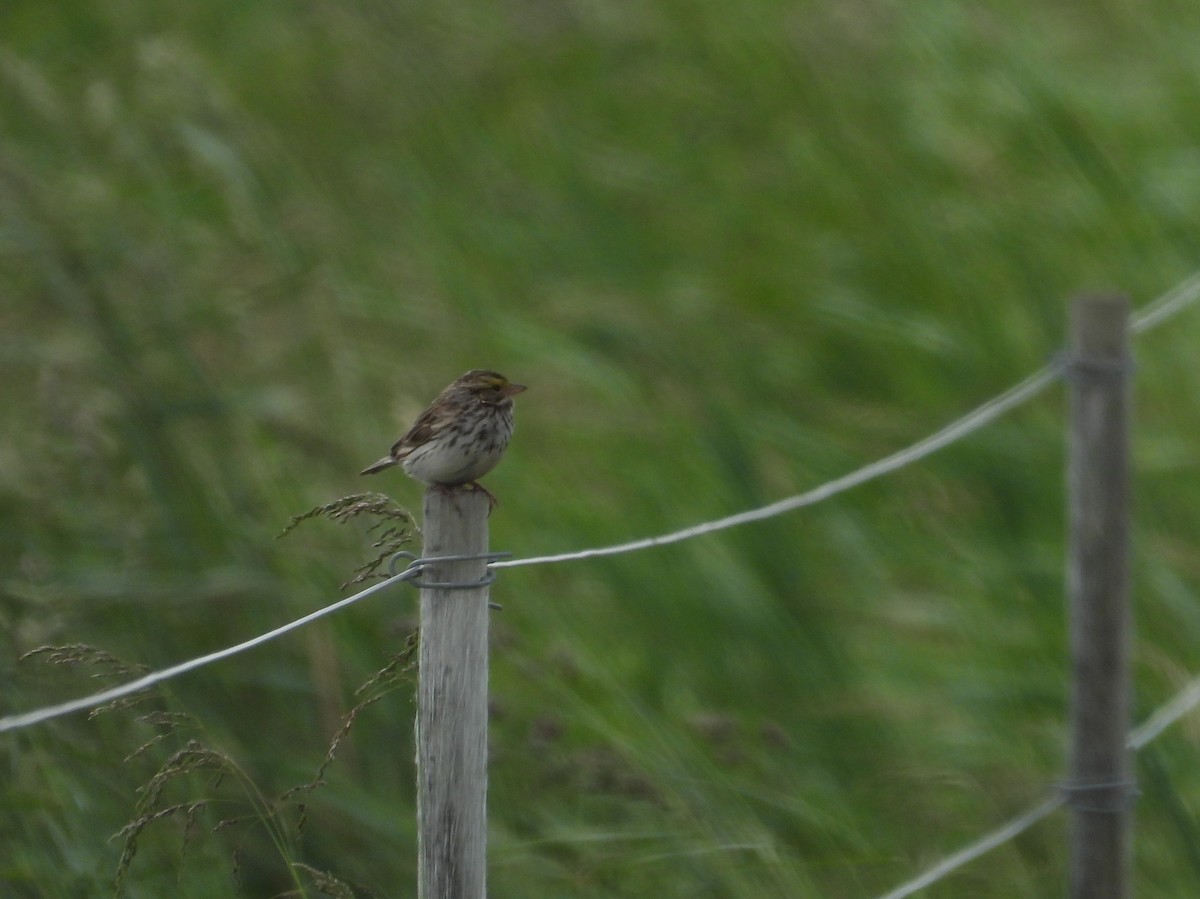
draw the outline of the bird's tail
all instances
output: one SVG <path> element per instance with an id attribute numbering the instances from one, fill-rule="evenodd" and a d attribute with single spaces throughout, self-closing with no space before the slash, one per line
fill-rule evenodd
<path id="1" fill-rule="evenodd" d="M 377 473 L 398 464 L 398 460 L 390 455 L 382 458 L 362 471 L 359 475 L 368 475 Z"/>

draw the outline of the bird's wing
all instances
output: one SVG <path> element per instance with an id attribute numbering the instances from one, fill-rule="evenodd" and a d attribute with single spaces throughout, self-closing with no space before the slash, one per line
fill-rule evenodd
<path id="1" fill-rule="evenodd" d="M 445 429 L 453 419 L 453 415 L 447 415 L 445 408 L 438 408 L 436 405 L 426 409 L 412 426 L 393 446 L 391 451 L 393 458 L 402 459 L 413 449 L 430 441 Z"/>

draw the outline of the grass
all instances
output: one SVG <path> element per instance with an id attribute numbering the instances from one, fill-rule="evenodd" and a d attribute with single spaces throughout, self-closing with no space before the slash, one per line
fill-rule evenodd
<path id="1" fill-rule="evenodd" d="M 328 602 L 375 552 L 366 525 L 310 523 L 283 542 L 274 539 L 292 517 L 360 490 L 356 474 L 445 383 L 472 366 L 494 367 L 527 384 L 509 457 L 487 482 L 503 503 L 492 519 L 492 545 L 522 556 L 607 544 L 673 529 L 799 492 L 918 439 L 1042 365 L 1063 343 L 1065 298 L 1084 289 L 1121 289 L 1143 304 L 1197 267 L 1198 15 L 1187 4 L 915 4 L 639 3 L 620 5 L 193 4 L 186 9 L 78 1 L 48 17 L 37 3 L 9 2 L 0 16 L 0 265 L 0 711 L 23 710 L 92 689 L 90 678 L 16 658 L 41 644 L 87 644 L 155 668 L 238 641 Z M 916 467 L 782 519 L 627 557 L 504 572 L 495 589 L 490 879 L 494 896 L 875 896 L 1039 798 L 1061 774 L 1066 667 L 1063 604 L 1062 402 L 1052 392 Z M 367 895 L 411 896 L 415 879 L 411 705 L 401 690 L 363 709 L 306 809 L 305 831 L 231 830 L 177 816 L 147 826 L 123 881 L 126 896 L 320 893 L 305 864 Z M 157 708 L 199 721 L 202 739 L 269 800 L 311 780 L 361 685 L 398 653 L 412 624 L 411 597 L 399 590 L 263 649 L 171 684 Z M 112 890 L 123 826 L 137 818 L 138 790 L 184 742 L 125 758 L 159 732 L 134 711 L 63 720 L 3 738 L 0 885 L 11 896 L 101 895 Z M 1198 669 L 1195 553 L 1195 314 L 1139 339 L 1136 555 L 1139 718 Z M 1153 746 L 1138 811 L 1137 889 L 1167 898 L 1196 892 L 1194 726 L 1186 721 Z M 1066 875 L 1060 815 L 928 891 L 927 896 L 1058 896 Z M 379 486 L 415 510 L 420 489 L 399 477 Z M 224 786 L 193 774 L 187 797 L 222 799 Z"/>

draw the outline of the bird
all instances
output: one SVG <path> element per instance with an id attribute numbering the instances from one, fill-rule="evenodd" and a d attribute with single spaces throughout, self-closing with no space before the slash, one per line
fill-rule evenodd
<path id="1" fill-rule="evenodd" d="M 464 373 L 441 392 L 391 448 L 389 453 L 362 471 L 360 475 L 370 475 L 398 465 L 413 479 L 435 488 L 448 488 L 466 485 L 487 494 L 491 507 L 496 505 L 495 497 L 477 481 L 493 469 L 501 460 L 513 432 L 513 397 L 527 389 L 492 370 L 476 369 Z"/>

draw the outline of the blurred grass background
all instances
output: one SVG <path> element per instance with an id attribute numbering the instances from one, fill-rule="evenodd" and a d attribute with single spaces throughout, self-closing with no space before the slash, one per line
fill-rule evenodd
<path id="1" fill-rule="evenodd" d="M 523 556 L 609 543 L 668 530 L 801 491 L 917 439 L 1041 365 L 1063 342 L 1065 298 L 1084 289 L 1121 289 L 1143 303 L 1191 273 L 1200 257 L 1200 7 L 1174 0 L 970 4 L 853 2 L 389 3 L 376 0 L 189 3 L 7 0 L 0 10 L 0 712 L 20 711 L 95 688 L 88 674 L 15 659 L 41 643 L 86 643 L 155 668 L 238 641 L 329 602 L 367 551 L 363 530 L 315 524 L 277 543 L 288 517 L 365 486 L 356 476 L 445 383 L 470 367 L 492 367 L 523 383 L 515 444 L 488 484 L 503 502 L 492 520 L 492 546 Z M 490 887 L 502 897 L 876 896 L 1038 798 L 1061 775 L 1066 667 L 1062 591 L 1063 404 L 1057 390 L 932 459 L 811 510 L 678 546 L 619 558 L 505 572 L 495 588 Z M 246 779 L 194 775 L 178 798 L 216 797 L 189 826 L 182 813 L 146 829 L 124 883 L 127 896 L 271 896 L 296 886 L 287 864 L 301 861 L 383 896 L 415 895 L 411 694 L 398 691 L 363 713 L 322 788 L 307 797 L 307 826 L 209 828 L 311 779 L 358 686 L 401 648 L 414 598 L 400 589 L 247 655 L 171 683 L 159 707 L 195 716 L 200 739 L 236 762 Z M 170 738 L 123 762 L 156 732 L 130 712 L 63 719 L 0 739 L 0 892 L 15 897 L 107 896 L 139 787 L 177 746 Z M 1196 314 L 1185 315 L 1138 342 L 1137 685 L 1140 717 L 1199 668 Z M 1141 756 L 1137 890 L 1153 897 L 1194 897 L 1200 880 L 1195 721 L 1178 726 Z M 1064 886 L 1063 818 L 1058 815 L 933 889 L 928 897 L 1058 897 Z M 419 510 L 420 487 L 399 476 L 371 483 Z"/>

